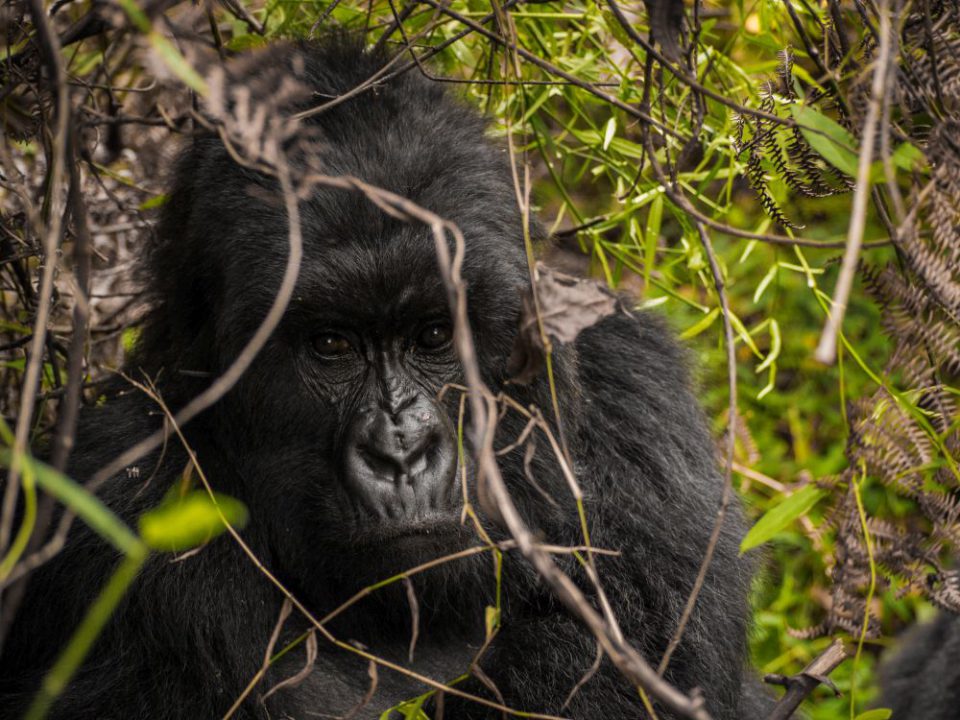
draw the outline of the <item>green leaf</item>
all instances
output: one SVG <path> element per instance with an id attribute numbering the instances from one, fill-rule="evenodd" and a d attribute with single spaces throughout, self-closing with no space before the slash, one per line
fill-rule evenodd
<path id="1" fill-rule="evenodd" d="M 150 21 L 148 17 L 139 6 L 135 0 L 118 0 L 118 4 L 123 8 L 135 26 L 142 32 L 148 32 L 150 28 Z"/>
<path id="2" fill-rule="evenodd" d="M 134 349 L 140 336 L 140 328 L 135 326 L 129 326 L 122 331 L 121 338 L 121 343 L 123 348 L 126 353 L 131 353 Z"/>
<path id="3" fill-rule="evenodd" d="M 616 130 L 616 121 L 614 117 L 610 117 L 606 124 L 602 149 L 606 152 L 615 136 Z"/>
<path id="4" fill-rule="evenodd" d="M 148 42 L 170 71 L 183 83 L 202 96 L 206 96 L 208 92 L 207 84 L 171 41 L 157 31 L 151 30 L 147 35 Z"/>
<path id="5" fill-rule="evenodd" d="M 212 501 L 208 492 L 197 490 L 180 497 L 170 499 L 158 507 L 142 515 L 139 521 L 140 534 L 144 542 L 153 549 L 165 551 L 177 551 L 189 549 L 203 544 L 225 531 L 224 517 L 232 527 L 239 528 L 246 524 L 248 513 L 244 504 L 235 498 L 215 493 Z"/>
<path id="6" fill-rule="evenodd" d="M 891 161 L 897 167 L 904 170 L 910 171 L 926 165 L 926 157 L 920 149 L 908 142 L 904 142 L 895 149 L 891 156 Z"/>
<path id="7" fill-rule="evenodd" d="M 149 198 L 139 205 L 139 210 L 147 210 L 161 207 L 169 201 L 171 195 L 163 193 L 161 193 Z"/>
<path id="8" fill-rule="evenodd" d="M 710 327 L 720 314 L 720 308 L 715 307 L 695 324 L 679 335 L 680 339 L 685 340 L 689 339 L 698 335 Z"/>
<path id="9" fill-rule="evenodd" d="M 399 714 L 404 720 L 431 720 L 421 708 L 427 700 L 436 692 L 431 690 L 430 692 L 420 696 L 411 700 L 405 701 L 387 710 L 380 715 L 380 720 L 393 720 L 395 713 Z"/>
<path id="10" fill-rule="evenodd" d="M 171 41 L 159 32 L 152 29 L 150 18 L 140 7 L 135 0 L 119 0 L 119 3 L 139 31 L 146 34 L 148 42 L 167 68 L 185 84 L 199 94 L 205 96 L 208 91 L 207 84 Z"/>
<path id="11" fill-rule="evenodd" d="M 500 610 L 493 606 L 486 606 L 485 611 L 485 622 L 486 638 L 490 638 L 495 630 L 499 628 L 501 619 Z"/>
<path id="12" fill-rule="evenodd" d="M 810 483 L 783 500 L 764 514 L 750 530 L 741 542 L 740 551 L 743 553 L 768 541 L 795 520 L 810 510 L 818 501 L 824 497 L 827 492 Z"/>
<path id="13" fill-rule="evenodd" d="M 229 50 L 235 52 L 239 52 L 262 48 L 266 46 L 269 42 L 267 38 L 254 33 L 248 33 L 235 36 L 224 45 Z"/>
<path id="14" fill-rule="evenodd" d="M 758 303 L 766 289 L 775 277 L 778 271 L 778 264 L 773 264 L 757 286 L 753 296 L 753 303 Z"/>
<path id="15" fill-rule="evenodd" d="M 857 715 L 855 720 L 889 720 L 892 716 L 892 710 L 885 708 L 876 708 Z"/>
<path id="16" fill-rule="evenodd" d="M 657 193 L 651 202 L 648 214 L 644 240 L 645 244 L 644 261 L 644 291 L 649 290 L 652 270 L 656 261 L 656 256 L 662 223 L 663 205 L 663 193 Z"/>
<path id="17" fill-rule="evenodd" d="M 790 106 L 793 117 L 800 126 L 800 131 L 810 146 L 828 162 L 839 170 L 852 177 L 857 177 L 858 161 L 857 142 L 847 130 L 831 119 L 810 106 L 795 104 Z"/>
<path id="18" fill-rule="evenodd" d="M 62 473 L 24 453 L 22 463 L 31 467 L 38 485 L 69 508 L 102 537 L 127 556 L 134 557 L 143 557 L 146 553 L 144 546 L 129 528 L 94 495 Z M 12 450 L 3 448 L 0 452 L 0 464 L 9 468 L 12 457 Z"/>
<path id="19" fill-rule="evenodd" d="M 26 325 L 7 320 L 0 321 L 0 331 L 9 332 L 19 334 L 29 334 L 33 332 L 32 328 Z"/>

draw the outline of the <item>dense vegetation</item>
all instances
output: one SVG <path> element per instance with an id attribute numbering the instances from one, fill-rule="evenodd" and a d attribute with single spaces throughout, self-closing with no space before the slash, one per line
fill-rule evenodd
<path id="1" fill-rule="evenodd" d="M 518 201 L 531 203 L 555 238 L 547 258 L 633 293 L 642 307 L 657 307 L 694 351 L 721 458 L 733 416 L 732 480 L 758 521 L 744 548 L 761 547 L 763 573 L 756 583 L 754 658 L 763 673 L 795 674 L 840 637 L 851 655 L 829 675 L 842 697 L 820 687 L 803 706 L 812 719 L 868 717 L 875 661 L 894 635 L 938 606 L 960 612 L 960 578 L 949 562 L 960 538 L 957 373 L 960 369 L 960 194 L 958 10 L 949 2 L 759 0 L 754 2 L 651 0 L 642 7 L 603 2 L 439 2 L 231 0 L 215 5 L 121 0 L 115 4 L 54 2 L 49 23 L 62 40 L 60 86 L 43 51 L 44 36 L 25 8 L 5 7 L 0 120 L 6 134 L 0 161 L 0 262 L 3 426 L 4 460 L 19 465 L 25 494 L 64 482 L 19 455 L 25 439 L 52 438 L 82 381 L 87 402 L 136 336 L 141 307 L 128 266 L 164 198 L 161 168 L 172 137 L 190 129 L 194 96 L 210 92 L 205 62 L 183 38 L 201 38 L 222 55 L 344 28 L 403 50 L 394 68 L 429 73 L 453 85 L 492 118 L 491 132 L 506 137 L 519 165 Z M 13 527 L 8 502 L 0 535 L 0 585 L 17 576 L 31 528 Z M 44 360 L 34 381 L 29 370 L 33 344 Z M 71 252 L 83 232 L 93 257 Z M 68 126 L 58 128 L 56 108 L 70 105 Z M 84 503 L 82 496 L 60 489 L 68 503 Z M 77 303 L 78 288 L 87 286 L 90 303 Z"/>

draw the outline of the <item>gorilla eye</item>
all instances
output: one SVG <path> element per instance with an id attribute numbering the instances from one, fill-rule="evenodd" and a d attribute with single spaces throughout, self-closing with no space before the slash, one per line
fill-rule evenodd
<path id="1" fill-rule="evenodd" d="M 312 342 L 315 351 L 324 359 L 339 359 L 346 355 L 352 351 L 352 346 L 349 340 L 341 335 L 333 333 L 325 333 L 315 337 Z"/>
<path id="2" fill-rule="evenodd" d="M 430 350 L 436 350 L 448 344 L 452 338 L 452 329 L 449 323 L 443 322 L 436 322 L 428 325 L 421 330 L 416 339 L 416 343 L 419 348 Z"/>

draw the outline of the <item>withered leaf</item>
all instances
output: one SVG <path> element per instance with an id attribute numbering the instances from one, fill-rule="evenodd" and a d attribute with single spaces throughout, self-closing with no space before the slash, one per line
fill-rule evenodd
<path id="1" fill-rule="evenodd" d="M 544 333 L 550 338 L 562 343 L 573 342 L 581 332 L 616 311 L 618 304 L 616 296 L 605 286 L 595 281 L 579 278 L 554 271 L 539 262 L 536 267 L 535 289 Z M 545 365 L 546 352 L 538 323 L 537 308 L 530 293 L 522 297 L 522 307 L 519 328 L 508 364 L 508 371 L 514 383 L 529 384 L 539 373 Z"/>
<path id="2" fill-rule="evenodd" d="M 262 697 L 264 701 L 276 692 L 285 688 L 294 688 L 298 686 L 313 672 L 318 654 L 318 644 L 315 631 L 312 631 L 307 635 L 305 645 L 306 657 L 304 665 L 297 673 L 279 682 L 268 690 Z"/>

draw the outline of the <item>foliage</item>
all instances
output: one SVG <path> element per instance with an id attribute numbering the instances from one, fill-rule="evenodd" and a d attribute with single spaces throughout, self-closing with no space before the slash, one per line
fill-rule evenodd
<path id="1" fill-rule="evenodd" d="M 769 543 L 756 593 L 755 657 L 764 672 L 796 673 L 838 635 L 858 644 L 857 657 L 831 675 L 844 697 L 817 691 L 805 708 L 811 718 L 855 717 L 872 698 L 872 668 L 885 641 L 934 605 L 960 612 L 960 576 L 949 562 L 960 538 L 957 374 L 960 369 L 960 176 L 957 11 L 952 3 L 863 3 L 719 0 L 686 7 L 684 28 L 677 28 L 676 3 L 659 3 L 652 35 L 646 12 L 601 2 L 418 3 L 260 0 L 191 6 L 127 1 L 95 10 L 90 3 L 58 4 L 52 24 L 68 39 L 61 56 L 73 87 L 76 155 L 95 254 L 83 370 L 88 402 L 96 402 L 96 384 L 121 362 L 142 311 L 133 288 L 113 271 L 136 255 L 138 239 L 165 200 L 157 168 L 170 134 L 187 132 L 195 121 L 189 92 L 212 92 L 193 47 L 178 40 L 198 35 L 223 55 L 340 28 L 366 32 L 369 42 L 417 49 L 403 54 L 393 72 L 429 72 L 491 115 L 491 133 L 506 137 L 529 175 L 540 216 L 555 238 L 548 258 L 635 294 L 639 305 L 667 314 L 696 357 L 705 401 L 719 437 L 735 418 L 737 487 L 759 521 L 743 547 Z M 3 368 L 0 379 L 5 416 L 31 411 L 21 396 L 39 300 L 36 280 L 44 264 L 41 228 L 49 222 L 52 143 L 48 132 L 55 101 L 42 91 L 35 32 L 27 18 L 10 9 L 5 13 L 5 86 L 0 117 L 6 136 L 0 185 Z M 65 396 L 81 262 L 66 252 L 47 334 L 32 439 L 51 437 Z M 813 357 L 840 276 L 858 189 L 870 196 L 858 283 L 845 307 L 836 364 L 821 365 Z M 721 295 L 700 231 L 705 227 L 713 241 L 735 338 L 737 398 L 731 413 L 726 373 Z M 25 496 L 44 483 L 42 465 L 27 460 L 21 476 Z M 68 250 L 81 232 L 74 216 L 63 243 Z M 882 96 L 870 93 L 875 74 L 887 72 Z M 877 116 L 872 132 L 864 133 L 873 105 Z M 525 178 L 518 178 L 518 198 L 526 197 Z M 84 504 L 57 496 L 80 513 Z"/>

